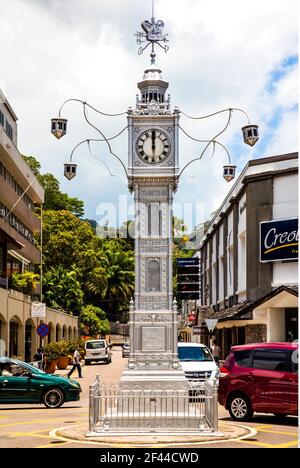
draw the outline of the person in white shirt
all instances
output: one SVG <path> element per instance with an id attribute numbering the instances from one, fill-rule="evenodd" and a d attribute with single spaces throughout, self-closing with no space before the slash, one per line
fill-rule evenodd
<path id="1" fill-rule="evenodd" d="M 218 345 L 215 339 L 213 342 L 213 343 L 211 351 L 212 351 L 212 354 L 217 364 L 219 364 L 219 362 L 221 355 L 221 349 Z"/>
<path id="2" fill-rule="evenodd" d="M 77 348 L 74 352 L 73 357 L 73 366 L 69 373 L 68 374 L 68 379 L 72 375 L 75 370 L 76 368 L 78 372 L 78 377 L 81 378 L 82 378 L 82 374 L 80 362 L 80 353 Z"/>

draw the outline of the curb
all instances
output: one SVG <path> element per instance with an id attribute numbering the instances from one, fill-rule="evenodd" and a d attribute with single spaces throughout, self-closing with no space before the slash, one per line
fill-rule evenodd
<path id="1" fill-rule="evenodd" d="M 119 433 L 109 434 L 101 434 L 97 437 L 85 437 L 86 429 L 81 426 L 67 426 L 59 428 L 50 432 L 49 435 L 55 439 L 68 442 L 73 441 L 86 445 L 86 444 L 102 446 L 107 445 L 111 447 L 143 448 L 148 447 L 177 447 L 183 445 L 192 445 L 214 444 L 222 442 L 225 443 L 254 437 L 258 431 L 247 426 L 237 425 L 232 425 L 227 423 L 223 423 L 221 429 L 226 431 L 228 436 L 220 433 L 212 435 L 210 434 L 201 435 L 197 434 L 164 434 L 154 433 L 150 435 L 149 433 L 144 433 L 128 435 L 122 435 Z M 70 433 L 70 429 L 74 429 L 74 433 Z M 75 433 L 78 431 L 83 433 Z M 236 437 L 233 433 L 237 433 Z M 142 441 L 138 439 L 143 438 Z"/>

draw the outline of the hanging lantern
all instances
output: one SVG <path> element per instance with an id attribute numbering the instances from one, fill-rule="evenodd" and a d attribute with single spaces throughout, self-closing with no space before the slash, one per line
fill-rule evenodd
<path id="1" fill-rule="evenodd" d="M 231 164 L 227 164 L 229 165 L 225 165 L 224 168 L 223 176 L 224 178 L 227 182 L 231 182 L 235 177 L 236 166 Z"/>
<path id="2" fill-rule="evenodd" d="M 258 125 L 247 125 L 242 128 L 243 135 L 244 139 L 244 142 L 252 147 L 253 146 L 254 146 L 259 139 L 259 134 Z"/>
<path id="3" fill-rule="evenodd" d="M 51 133 L 58 139 L 59 139 L 66 134 L 67 130 L 67 120 L 62 118 L 54 118 L 52 119 L 51 120 Z"/>
<path id="4" fill-rule="evenodd" d="M 64 166 L 64 175 L 68 180 L 72 180 L 76 175 L 77 169 L 77 165 L 70 162 L 71 163 L 66 163 Z"/>

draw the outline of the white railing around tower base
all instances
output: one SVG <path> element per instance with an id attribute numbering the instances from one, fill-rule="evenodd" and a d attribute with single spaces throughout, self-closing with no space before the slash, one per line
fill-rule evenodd
<path id="1" fill-rule="evenodd" d="M 181 432 L 218 433 L 218 381 L 211 382 L 207 379 L 203 381 L 190 381 L 188 387 L 181 388 L 163 387 L 156 386 L 152 388 L 139 386 L 129 387 L 120 387 L 116 385 L 101 384 L 98 374 L 95 381 L 90 387 L 89 398 L 89 429 L 88 436 L 102 435 L 116 432 L 125 434 L 136 432 Z"/>

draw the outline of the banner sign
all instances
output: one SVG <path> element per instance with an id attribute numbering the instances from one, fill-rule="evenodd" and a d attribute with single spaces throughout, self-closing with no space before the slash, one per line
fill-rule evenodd
<path id="1" fill-rule="evenodd" d="M 264 222 L 260 222 L 260 262 L 270 262 L 286 260 L 298 260 L 298 218 L 292 218 L 292 219 Z"/>

